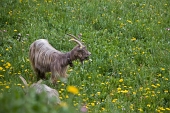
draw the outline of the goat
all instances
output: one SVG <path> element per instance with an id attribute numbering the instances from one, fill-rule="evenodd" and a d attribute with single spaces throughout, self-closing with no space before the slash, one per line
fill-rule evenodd
<path id="1" fill-rule="evenodd" d="M 42 80 L 40 80 L 36 83 L 34 83 L 29 87 L 33 89 L 34 89 L 36 94 L 40 94 L 44 92 L 45 94 L 46 92 L 47 98 L 44 99 L 47 99 L 47 103 L 49 103 L 52 98 L 56 99 L 55 102 L 56 100 L 55 104 L 60 104 L 61 102 L 59 98 L 59 95 L 57 90 L 53 89 L 48 86 L 44 84 L 41 84 Z M 27 83 L 25 79 L 21 76 L 19 76 L 23 83 L 24 83 L 25 87 L 24 91 L 27 95 L 29 93 L 28 90 L 29 92 L 29 88 Z"/>
<path id="2" fill-rule="evenodd" d="M 37 77 L 37 80 L 42 79 L 46 79 L 45 74 L 47 72 L 51 72 L 51 79 L 52 83 L 56 83 L 56 81 L 58 77 L 67 78 L 67 73 L 66 73 L 68 65 L 71 65 L 69 66 L 73 67 L 73 61 L 79 59 L 82 64 L 84 60 L 88 60 L 88 59 L 91 54 L 86 48 L 74 35 L 68 34 L 66 34 L 72 37 L 73 38 L 69 40 L 77 43 L 78 45 L 74 47 L 71 51 L 64 53 L 61 52 L 52 47 L 46 39 L 41 39 L 37 40 L 30 45 L 29 55 L 29 59 L 33 68 L 36 73 Z"/>

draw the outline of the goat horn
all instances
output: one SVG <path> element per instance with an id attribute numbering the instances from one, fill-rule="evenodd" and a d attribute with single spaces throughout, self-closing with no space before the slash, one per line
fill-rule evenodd
<path id="1" fill-rule="evenodd" d="M 71 34 L 67 34 L 67 35 L 72 37 L 77 40 L 78 40 L 76 36 L 75 38 L 75 36 Z"/>
<path id="2" fill-rule="evenodd" d="M 78 43 L 81 49 L 83 46 L 81 42 L 75 39 L 71 39 L 68 41 L 74 41 Z"/>

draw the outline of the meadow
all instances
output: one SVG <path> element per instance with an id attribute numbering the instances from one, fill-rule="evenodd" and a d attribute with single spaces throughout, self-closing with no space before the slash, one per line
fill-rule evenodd
<path id="1" fill-rule="evenodd" d="M 82 112 L 97 113 L 169 113 L 170 111 L 170 0 L 1 0 L 0 5 L 0 113 L 16 113 L 20 112 L 33 113 L 80 113 Z M 78 61 L 74 61 L 74 67 L 68 69 L 69 78 L 67 83 L 58 80 L 56 85 L 51 84 L 48 80 L 42 82 L 55 89 L 58 90 L 62 103 L 58 106 L 51 104 L 47 105 L 43 94 L 38 96 L 33 93 L 29 96 L 25 96 L 23 89 L 25 87 L 19 77 L 19 75 L 23 76 L 29 84 L 36 82 L 36 77 L 30 65 L 28 54 L 30 44 L 37 39 L 43 38 L 48 39 L 52 46 L 63 52 L 69 51 L 77 44 L 69 41 L 68 33 L 76 36 L 82 32 L 82 40 L 92 54 L 89 61 L 85 61 L 83 65 Z M 68 91 L 68 87 L 76 88 L 72 91 Z M 50 72 L 46 75 L 50 80 Z"/>

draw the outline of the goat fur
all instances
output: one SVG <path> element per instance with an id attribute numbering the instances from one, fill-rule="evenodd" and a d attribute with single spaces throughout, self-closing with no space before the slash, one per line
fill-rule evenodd
<path id="1" fill-rule="evenodd" d="M 40 39 L 38 40 L 37 40 L 30 45 L 29 56 L 30 61 L 33 68 L 36 73 L 37 77 L 37 80 L 42 79 L 46 79 L 45 74 L 47 72 L 51 72 L 52 76 L 51 77 L 52 82 L 55 83 L 58 77 L 68 78 L 67 77 L 67 73 L 66 73 L 68 65 L 73 66 L 72 60 L 73 61 L 78 59 L 82 62 L 87 59 L 88 59 L 88 57 L 91 53 L 88 51 L 87 51 L 86 47 L 81 44 L 81 42 L 76 39 L 72 39 L 79 44 L 76 46 L 70 51 L 66 53 L 63 53 L 57 50 L 49 44 L 49 42 L 45 39 Z"/>
<path id="2" fill-rule="evenodd" d="M 51 98 L 56 99 L 56 103 L 55 101 L 56 104 L 62 103 L 61 102 L 59 98 L 59 94 L 57 90 L 53 89 L 48 86 L 44 84 L 41 84 L 42 80 L 40 80 L 36 83 L 33 83 L 29 88 L 29 86 L 26 81 L 22 76 L 19 76 L 22 81 L 24 84 L 25 86 L 24 91 L 27 95 L 29 93 L 29 89 L 34 89 L 34 90 L 36 94 L 40 94 L 44 92 L 45 94 L 46 92 L 47 97 L 44 99 L 47 99 L 47 103 L 49 103 Z"/>

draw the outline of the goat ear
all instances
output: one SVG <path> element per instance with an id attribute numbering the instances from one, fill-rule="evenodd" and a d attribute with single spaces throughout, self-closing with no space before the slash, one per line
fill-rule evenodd
<path id="1" fill-rule="evenodd" d="M 84 46 L 79 46 L 79 49 L 81 50 L 86 47 Z"/>
<path id="2" fill-rule="evenodd" d="M 78 52 L 81 52 L 82 50 L 83 49 L 79 47 L 78 50 Z"/>

